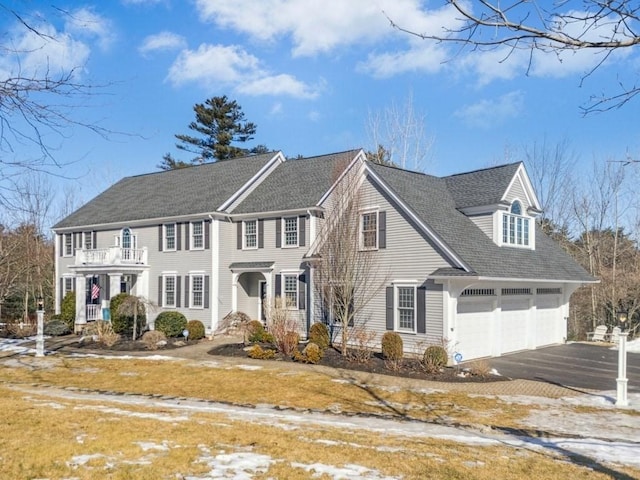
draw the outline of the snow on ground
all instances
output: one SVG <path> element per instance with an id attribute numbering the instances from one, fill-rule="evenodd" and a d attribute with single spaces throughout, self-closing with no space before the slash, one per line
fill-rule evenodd
<path id="1" fill-rule="evenodd" d="M 629 353 L 640 353 L 640 337 L 630 341 L 627 341 L 626 347 L 626 351 Z M 611 346 L 611 350 L 617 350 L 618 348 L 617 344 L 612 347 Z"/>
<path id="2" fill-rule="evenodd" d="M 36 352 L 35 348 L 29 348 L 24 345 L 29 342 L 35 341 L 35 337 L 28 337 L 30 338 L 18 339 L 0 339 L 0 352 L 10 352 L 20 354 L 35 354 Z"/>

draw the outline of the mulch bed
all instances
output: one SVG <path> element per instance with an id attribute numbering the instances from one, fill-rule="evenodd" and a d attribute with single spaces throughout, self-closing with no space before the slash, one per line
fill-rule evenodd
<path id="1" fill-rule="evenodd" d="M 463 383 L 473 382 L 478 383 L 503 381 L 510 380 L 504 377 L 492 375 L 483 376 L 471 374 L 465 371 L 463 367 L 447 367 L 436 373 L 427 372 L 417 359 L 409 358 L 403 359 L 398 368 L 391 368 L 388 362 L 383 359 L 380 353 L 374 353 L 366 363 L 355 361 L 343 356 L 340 352 L 333 348 L 327 348 L 324 353 L 323 357 L 318 364 L 328 367 L 401 377 L 437 381 Z M 249 358 L 244 344 L 239 343 L 235 344 L 225 344 L 215 347 L 208 354 L 241 358 Z M 294 362 L 290 358 L 280 355 L 276 355 L 275 360 L 287 362 Z M 270 348 L 267 344 L 262 348 Z"/>

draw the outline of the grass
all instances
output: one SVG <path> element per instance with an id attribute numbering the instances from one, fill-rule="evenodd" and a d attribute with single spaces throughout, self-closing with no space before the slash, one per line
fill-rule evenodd
<path id="1" fill-rule="evenodd" d="M 283 424 L 234 419 L 227 415 L 157 406 L 143 400 L 137 404 L 120 402 L 122 395 L 111 395 L 112 400 L 75 400 L 69 387 L 95 392 L 114 392 L 194 398 L 245 405 L 268 404 L 291 408 L 326 410 L 416 419 L 430 422 L 491 425 L 502 428 L 520 428 L 519 421 L 527 417 L 531 407 L 503 402 L 495 398 L 471 397 L 463 393 L 419 393 L 404 389 L 395 391 L 351 382 L 349 378 L 336 378 L 326 374 L 288 371 L 270 367 L 255 371 L 197 366 L 181 361 L 122 360 L 52 357 L 40 362 L 34 360 L 6 363 L 0 369 L 0 420 L 3 426 L 0 448 L 3 478 L 96 479 L 163 479 L 191 475 L 197 478 L 215 478 L 233 462 L 223 455 L 247 455 L 250 465 L 264 465 L 261 469 L 247 471 L 253 479 L 280 478 L 292 479 L 323 478 L 324 465 L 347 473 L 356 464 L 366 478 L 446 479 L 604 479 L 613 477 L 607 469 L 594 470 L 563 457 L 531 449 L 502 446 L 476 446 L 458 442 L 360 430 L 308 424 L 292 426 Z M 619 468 L 619 474 L 637 479 L 640 471 Z"/>

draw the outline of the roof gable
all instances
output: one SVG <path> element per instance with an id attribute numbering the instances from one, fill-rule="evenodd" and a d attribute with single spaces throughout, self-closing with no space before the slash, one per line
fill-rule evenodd
<path id="1" fill-rule="evenodd" d="M 503 199 L 516 174 L 522 165 L 522 162 L 510 164 L 473 171 L 449 176 L 444 178 L 448 190 L 458 209 L 499 204 Z"/>

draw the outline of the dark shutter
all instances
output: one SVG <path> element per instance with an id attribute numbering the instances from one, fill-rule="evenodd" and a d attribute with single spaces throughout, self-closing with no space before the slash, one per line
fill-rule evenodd
<path id="1" fill-rule="evenodd" d="M 184 289 L 185 289 L 184 296 L 184 304 L 185 308 L 190 307 L 189 289 L 190 283 L 190 276 L 186 275 L 188 276 L 185 276 Z"/>
<path id="2" fill-rule="evenodd" d="M 77 248 L 81 248 L 83 247 L 81 237 L 82 234 L 78 232 L 73 235 L 73 243 L 72 254 L 75 255 L 75 251 Z"/>
<path id="3" fill-rule="evenodd" d="M 306 215 L 305 217 L 304 215 L 299 217 L 298 227 L 299 229 L 299 236 L 298 241 L 299 246 L 305 246 L 306 238 Z"/>
<path id="4" fill-rule="evenodd" d="M 238 222 L 237 225 L 237 248 L 238 250 L 242 249 L 243 244 L 243 240 L 242 236 L 243 226 L 242 222 Z"/>
<path id="5" fill-rule="evenodd" d="M 277 218 L 275 219 L 276 223 L 276 248 L 281 248 L 281 218 Z"/>
<path id="6" fill-rule="evenodd" d="M 417 287 L 417 300 L 416 298 L 417 305 L 417 334 L 426 334 L 426 302 L 425 304 L 426 296 L 426 287 Z"/>
<path id="7" fill-rule="evenodd" d="M 352 293 L 350 297 L 348 309 L 348 325 L 349 327 L 353 327 L 355 322 L 355 300 L 353 290 Z"/>
<path id="8" fill-rule="evenodd" d="M 298 308 L 301 310 L 306 310 L 306 279 L 304 273 L 298 277 Z"/>
<path id="9" fill-rule="evenodd" d="M 62 301 L 65 295 L 64 288 L 64 278 L 60 278 L 59 285 L 60 304 L 62 304 Z"/>
<path id="10" fill-rule="evenodd" d="M 394 287 L 386 287 L 386 330 L 394 330 Z"/>
<path id="11" fill-rule="evenodd" d="M 159 275 L 158 280 L 158 305 L 162 307 L 163 306 L 163 277 Z"/>
<path id="12" fill-rule="evenodd" d="M 209 308 L 209 277 L 207 274 L 204 278 L 204 308 L 207 309 Z"/>
<path id="13" fill-rule="evenodd" d="M 382 211 L 378 213 L 378 249 L 386 249 L 386 211 Z"/>
<path id="14" fill-rule="evenodd" d="M 95 249 L 97 248 L 97 233 L 98 232 L 94 231 L 92 233 L 92 248 Z"/>
<path id="15" fill-rule="evenodd" d="M 192 228 L 193 228 L 191 223 L 185 223 L 185 235 L 184 237 L 185 241 L 184 245 L 185 245 L 184 249 L 189 251 L 190 247 L 190 233 Z"/>
<path id="16" fill-rule="evenodd" d="M 176 223 L 175 226 L 175 234 L 176 250 L 181 250 L 181 230 L 182 224 L 180 223 Z"/>
<path id="17" fill-rule="evenodd" d="M 175 306 L 180 308 L 181 304 L 181 276 L 176 276 L 175 285 Z"/>
<path id="18" fill-rule="evenodd" d="M 210 249 L 210 235 L 211 221 L 207 219 L 204 223 L 204 248 L 206 249 Z"/>
<path id="19" fill-rule="evenodd" d="M 59 235 L 59 241 L 60 239 L 59 246 L 60 246 L 59 251 L 59 255 L 60 257 L 64 256 L 64 241 L 65 235 L 64 233 Z"/>
<path id="20" fill-rule="evenodd" d="M 111 298 L 110 291 L 110 283 L 111 285 L 110 277 L 108 276 L 105 278 L 107 279 L 106 284 L 104 288 L 105 292 L 105 299 L 109 299 Z"/>
<path id="21" fill-rule="evenodd" d="M 75 276 L 72 280 L 72 289 L 75 293 L 76 289 L 76 280 Z"/>
<path id="22" fill-rule="evenodd" d="M 163 225 L 159 225 L 158 228 L 158 251 L 163 251 Z"/>
<path id="23" fill-rule="evenodd" d="M 264 248 L 264 219 L 259 219 L 258 222 L 258 248 Z"/>
<path id="24" fill-rule="evenodd" d="M 277 297 L 281 296 L 281 280 L 282 276 L 279 274 L 278 273 L 275 277 L 275 296 Z"/>

